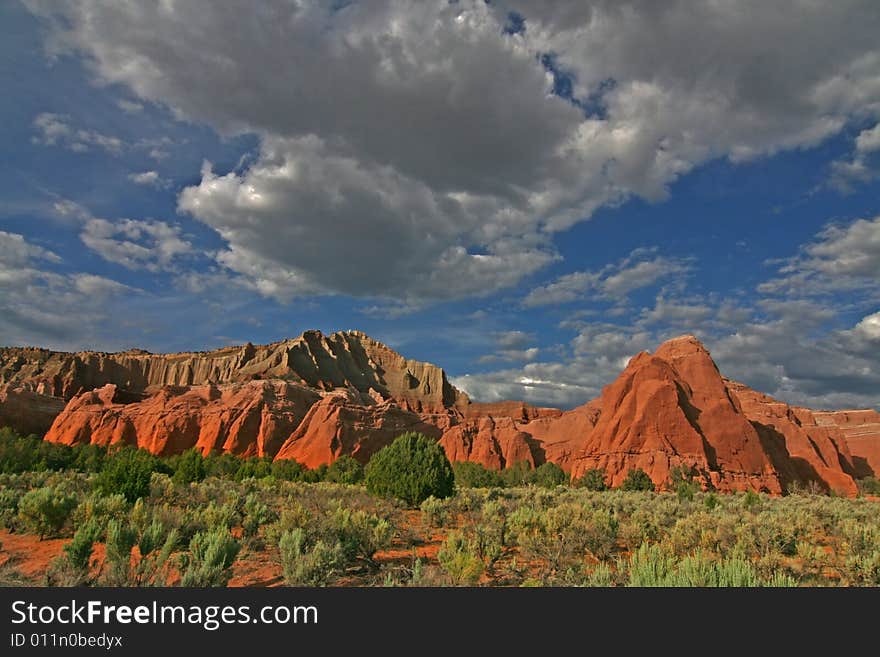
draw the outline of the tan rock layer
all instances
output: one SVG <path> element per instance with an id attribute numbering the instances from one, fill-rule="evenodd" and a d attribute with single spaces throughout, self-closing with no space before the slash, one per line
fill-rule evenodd
<path id="1" fill-rule="evenodd" d="M 70 353 L 28 348 L 0 348 L 0 382 L 14 388 L 69 400 L 77 394 L 110 384 L 132 392 L 145 392 L 157 387 L 234 383 L 257 379 L 281 379 L 322 390 L 352 387 L 361 392 L 395 400 L 403 407 L 416 412 L 435 412 L 468 404 L 468 397 L 449 383 L 443 370 L 431 364 L 406 359 L 388 347 L 357 331 L 345 331 L 326 336 L 317 331 L 307 331 L 300 337 L 263 346 L 246 345 L 207 352 L 168 354 L 152 354 L 139 350 L 116 353 L 84 352 Z"/>

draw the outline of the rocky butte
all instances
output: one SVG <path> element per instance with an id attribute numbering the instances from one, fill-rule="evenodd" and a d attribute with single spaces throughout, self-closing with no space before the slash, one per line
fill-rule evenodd
<path id="1" fill-rule="evenodd" d="M 408 359 L 358 331 L 345 331 L 326 336 L 310 330 L 299 337 L 259 347 L 251 344 L 205 352 L 158 355 L 142 351 L 65 353 L 33 348 L 0 348 L 0 423 L 63 444 L 136 445 L 157 454 L 176 454 L 188 449 L 296 460 L 311 468 L 349 454 L 363 462 L 405 430 L 418 430 L 438 440 L 451 460 L 471 460 L 497 470 L 523 460 L 534 466 L 553 461 L 576 478 L 594 467 L 603 470 L 612 485 L 619 484 L 631 468 L 643 468 L 658 486 L 668 485 L 674 467 L 689 470 L 705 487 L 722 491 L 760 490 L 779 495 L 791 484 L 814 484 L 847 496 L 857 494 L 854 478 L 880 473 L 880 414 L 872 410 L 818 411 L 791 406 L 723 377 L 705 347 L 691 335 L 668 340 L 653 353 L 638 353 L 599 397 L 569 411 L 534 407 L 522 402 L 475 403 L 449 383 L 442 368 Z"/>

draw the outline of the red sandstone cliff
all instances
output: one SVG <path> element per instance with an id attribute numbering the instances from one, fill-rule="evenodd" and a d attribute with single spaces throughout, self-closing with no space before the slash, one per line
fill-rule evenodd
<path id="1" fill-rule="evenodd" d="M 363 462 L 402 432 L 416 429 L 438 440 L 452 460 L 472 460 L 491 468 L 503 468 L 523 460 L 535 466 L 551 460 L 576 477 L 591 468 L 602 468 L 613 485 L 619 484 L 631 468 L 643 468 L 659 487 L 667 484 L 673 467 L 690 468 L 704 485 L 724 491 L 754 489 L 778 494 L 791 484 L 811 482 L 849 496 L 857 492 L 852 478 L 880 471 L 880 415 L 872 411 L 815 412 L 787 405 L 721 376 L 708 351 L 693 337 L 685 336 L 663 343 L 654 354 L 639 353 L 597 399 L 569 411 L 534 407 L 521 402 L 472 403 L 449 383 L 440 367 L 407 359 L 359 332 L 344 332 L 326 336 L 309 331 L 299 338 L 260 347 L 249 345 L 203 353 L 160 356 L 144 352 L 63 354 L 34 349 L 0 349 L 0 423 L 26 424 L 39 433 L 50 423 L 45 439 L 61 443 L 134 444 L 159 454 L 179 453 L 189 448 L 297 460 L 312 468 L 348 453 Z M 59 396 L 71 397 L 62 411 Z"/>

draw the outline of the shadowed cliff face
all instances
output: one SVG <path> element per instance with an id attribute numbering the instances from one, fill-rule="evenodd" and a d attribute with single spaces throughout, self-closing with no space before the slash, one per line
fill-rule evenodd
<path id="1" fill-rule="evenodd" d="M 249 345 L 201 353 L 158 355 L 142 352 L 65 354 L 33 349 L 0 349 L 0 422 L 45 428 L 47 440 L 69 444 L 132 444 L 163 455 L 191 449 L 296 460 L 312 468 L 348 454 L 363 462 L 404 431 L 417 430 L 438 440 L 451 460 L 471 460 L 497 470 L 523 460 L 533 465 L 554 461 L 575 478 L 592 468 L 603 469 L 610 484 L 618 485 L 632 468 L 644 469 L 658 487 L 668 486 L 673 468 L 690 470 L 704 487 L 727 491 L 753 489 L 779 494 L 792 484 L 812 483 L 848 496 L 857 493 L 853 477 L 877 472 L 880 416 L 872 411 L 816 412 L 788 405 L 722 377 L 705 346 L 689 335 L 662 344 L 654 354 L 639 353 L 598 398 L 570 411 L 532 407 L 522 402 L 475 404 L 449 384 L 441 368 L 406 358 L 360 332 L 341 332 L 326 336 L 312 330 L 295 339 L 264 346 Z"/>
<path id="2" fill-rule="evenodd" d="M 10 389 L 25 390 L 68 400 L 77 394 L 110 384 L 131 392 L 143 393 L 162 386 L 184 386 L 235 383 L 258 379 L 280 379 L 323 390 L 351 387 L 360 392 L 377 394 L 384 399 L 392 399 L 418 412 L 443 409 L 468 404 L 467 396 L 449 383 L 442 369 L 430 364 L 406 359 L 384 345 L 357 331 L 338 332 L 326 337 L 317 331 L 308 331 L 298 338 L 261 346 L 247 345 L 196 353 L 152 354 L 138 350 L 116 353 L 83 352 L 69 353 L 39 349 L 13 348 L 0 349 L 0 382 Z"/>

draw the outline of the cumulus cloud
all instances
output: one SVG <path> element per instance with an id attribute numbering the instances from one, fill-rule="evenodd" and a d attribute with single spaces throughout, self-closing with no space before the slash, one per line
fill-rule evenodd
<path id="1" fill-rule="evenodd" d="M 803 247 L 799 255 L 789 260 L 780 270 L 781 275 L 759 286 L 759 291 L 768 294 L 785 294 L 791 296 L 824 294 L 849 290 L 858 290 L 864 293 L 876 293 L 880 288 L 880 215 L 871 219 L 858 219 L 847 224 L 832 223 L 819 233 L 813 241 Z"/>
<path id="2" fill-rule="evenodd" d="M 81 339 L 107 320 L 106 302 L 112 298 L 135 292 L 131 288 L 107 278 L 87 273 L 62 274 L 49 270 L 47 266 L 60 263 L 60 258 L 54 253 L 28 241 L 22 235 L 0 231 L 0 334 L 5 345 L 39 343 L 64 347 Z"/>
<path id="3" fill-rule="evenodd" d="M 635 290 L 659 284 L 670 277 L 679 277 L 689 272 L 692 266 L 687 260 L 653 255 L 655 249 L 636 249 L 628 256 L 615 264 L 608 265 L 596 271 L 582 271 L 569 273 L 561 276 L 549 284 L 535 288 L 527 294 L 522 303 L 526 308 L 548 305 L 557 305 L 585 299 L 588 295 L 598 299 L 621 299 Z"/>
<path id="4" fill-rule="evenodd" d="M 34 118 L 33 125 L 38 134 L 33 137 L 34 143 L 50 146 L 60 146 L 76 152 L 86 152 L 95 148 L 101 149 L 114 154 L 119 154 L 125 145 L 120 139 L 100 133 L 96 131 L 73 127 L 70 123 L 70 116 L 50 113 L 41 113 Z"/>
<path id="5" fill-rule="evenodd" d="M 496 332 L 491 335 L 495 348 L 494 352 L 483 356 L 478 359 L 478 363 L 509 362 L 528 362 L 536 360 L 541 351 L 540 347 L 532 346 L 537 339 L 534 334 L 516 330 Z"/>
<path id="6" fill-rule="evenodd" d="M 134 183 L 140 185 L 159 187 L 164 187 L 168 182 L 161 178 L 158 172 L 154 170 L 150 170 L 142 172 L 129 174 L 128 179 Z"/>
<path id="7" fill-rule="evenodd" d="M 852 191 L 854 183 L 865 183 L 877 178 L 880 174 L 872 161 L 875 153 L 880 150 L 880 122 L 872 128 L 862 130 L 855 140 L 855 147 L 851 157 L 834 161 L 831 165 L 831 186 L 845 193 Z"/>
<path id="8" fill-rule="evenodd" d="M 182 192 L 179 207 L 218 231 L 227 244 L 217 261 L 253 282 L 264 294 L 281 298 L 318 293 L 382 296 L 404 301 L 458 298 L 506 287 L 557 259 L 552 235 L 588 217 L 599 207 L 637 195 L 652 200 L 665 198 L 669 184 L 699 164 L 720 156 L 740 161 L 790 148 L 810 146 L 841 130 L 852 118 L 880 114 L 880 13 L 870 0 L 824 3 L 616 2 L 412 2 L 397 0 L 365 3 L 267 2 L 259 9 L 214 1 L 144 4 L 29 0 L 28 6 L 48 20 L 54 52 L 81 52 L 99 81 L 126 86 L 138 100 L 158 103 L 187 119 L 207 123 L 224 134 L 256 133 L 262 141 L 259 157 L 242 173 L 223 174 L 206 167 L 199 183 Z M 525 17 L 525 31 L 505 29 L 511 9 Z M 560 76 L 565 76 L 572 94 L 558 94 Z"/>
<path id="9" fill-rule="evenodd" d="M 181 228 L 162 221 L 152 221 L 123 219 L 115 221 L 92 217 L 85 221 L 80 237 L 85 245 L 106 260 L 131 269 L 143 269 L 154 272 L 173 268 L 175 260 L 190 253 L 192 249 L 191 244 L 183 238 Z"/>

